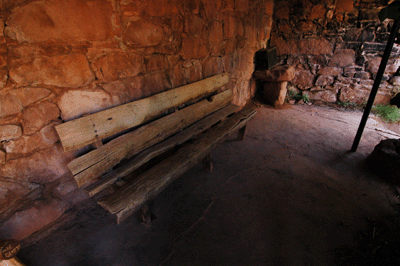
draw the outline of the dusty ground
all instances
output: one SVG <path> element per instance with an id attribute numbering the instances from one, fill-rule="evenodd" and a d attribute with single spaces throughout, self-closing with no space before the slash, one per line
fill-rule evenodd
<path id="1" fill-rule="evenodd" d="M 154 217 L 151 227 L 144 227 L 134 215 L 119 226 L 107 212 L 90 200 L 67 213 L 59 227 L 46 237 L 34 242 L 34 238 L 28 239 L 18 257 L 28 265 L 108 265 L 230 265 L 352 265 L 367 252 L 382 250 L 383 242 L 368 244 L 372 250 L 358 250 L 361 244 L 384 238 L 383 227 L 378 224 L 384 216 L 390 216 L 391 228 L 397 232 L 396 225 L 400 227 L 396 216 L 399 204 L 397 187 L 366 171 L 364 160 L 382 138 L 400 138 L 399 134 L 388 130 L 383 124 L 374 119 L 370 119 L 357 152 L 349 153 L 362 113 L 358 111 L 339 111 L 333 108 L 312 106 L 292 106 L 287 109 L 275 109 L 259 105 L 257 116 L 249 123 L 245 141 L 241 142 L 231 140 L 219 145 L 213 154 L 214 171 L 210 173 L 205 171 L 198 165 L 173 184 L 152 202 Z"/>

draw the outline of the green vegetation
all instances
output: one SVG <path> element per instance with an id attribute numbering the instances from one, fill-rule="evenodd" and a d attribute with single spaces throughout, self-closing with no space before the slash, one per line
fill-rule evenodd
<path id="1" fill-rule="evenodd" d="M 302 94 L 302 99 L 304 102 L 305 103 L 311 102 L 310 101 L 309 96 L 305 94 L 303 96 Z"/>
<path id="2" fill-rule="evenodd" d="M 399 108 L 395 107 L 397 106 L 383 105 L 377 105 L 372 108 L 372 112 L 376 114 L 383 120 L 390 123 L 395 123 L 399 121 L 400 121 L 400 113 Z"/>
<path id="3" fill-rule="evenodd" d="M 301 92 L 297 92 L 293 90 L 289 89 L 287 92 L 287 96 L 288 100 L 293 100 L 298 101 L 303 100 L 304 103 L 306 103 L 310 102 L 308 95 L 304 94 L 304 96 Z"/>
<path id="4" fill-rule="evenodd" d="M 353 102 L 349 102 L 348 99 L 346 102 L 338 101 L 337 102 L 338 105 L 343 107 L 346 108 L 350 106 L 352 107 L 356 107 L 357 105 L 357 104 Z"/>

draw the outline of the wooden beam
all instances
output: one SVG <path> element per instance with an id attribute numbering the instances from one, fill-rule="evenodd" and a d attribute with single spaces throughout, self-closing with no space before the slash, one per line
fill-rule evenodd
<path id="1" fill-rule="evenodd" d="M 75 159 L 68 164 L 68 166 L 72 172 L 76 180 L 79 187 L 83 186 L 88 182 L 98 177 L 109 169 L 115 166 L 124 158 L 129 158 L 147 148 L 174 134 L 204 117 L 222 108 L 230 103 L 233 97 L 231 89 L 213 96 L 211 99 L 204 100 L 169 115 L 156 120 L 138 129 L 123 135 L 90 152 Z"/>
<path id="2" fill-rule="evenodd" d="M 65 151 L 74 150 L 85 146 L 94 142 L 98 139 L 102 139 L 127 129 L 140 125 L 153 119 L 161 115 L 170 108 L 175 107 L 194 99 L 205 96 L 211 93 L 228 82 L 228 74 L 224 73 L 187 85 L 181 87 L 157 94 L 147 98 L 109 109 L 55 126 Z"/>
<path id="3" fill-rule="evenodd" d="M 206 117 L 185 129 L 162 142 L 155 145 L 145 150 L 136 156 L 131 160 L 108 174 L 97 182 L 85 189 L 91 197 L 110 185 L 120 178 L 125 176 L 157 156 L 174 147 L 178 146 L 212 126 L 228 116 L 238 111 L 241 107 L 234 105 L 228 105 L 228 106 Z"/>
<path id="4" fill-rule="evenodd" d="M 141 175 L 133 181 L 128 183 L 126 186 L 107 196 L 98 202 L 103 207 L 117 216 L 117 222 L 119 223 L 139 209 L 145 202 L 154 198 L 171 183 L 207 155 L 218 142 L 222 141 L 233 131 L 242 127 L 255 115 L 256 111 L 253 107 L 242 110 L 213 128 L 191 143 L 182 147 L 177 153 L 164 160 Z"/>

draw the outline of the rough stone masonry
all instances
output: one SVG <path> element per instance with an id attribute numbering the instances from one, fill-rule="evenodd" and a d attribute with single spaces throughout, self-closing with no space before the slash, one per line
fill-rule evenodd
<path id="1" fill-rule="evenodd" d="M 389 1 L 373 0 L 327 0 L 317 1 L 305 0 L 303 1 L 275 1 L 273 30 L 271 36 L 271 43 L 276 45 L 281 64 L 287 64 L 296 68 L 296 76 L 291 82 L 291 90 L 307 95 L 310 99 L 325 102 L 350 102 L 362 104 L 366 102 L 373 84 L 390 31 L 391 22 L 387 20 L 383 22 L 379 21 L 378 16 L 380 9 L 387 5 Z M 396 75 L 400 65 L 400 50 L 397 43 L 393 49 L 375 104 L 388 104 L 391 98 L 399 91 L 400 77 Z"/>
<path id="2" fill-rule="evenodd" d="M 200 0 L 157 0 L 145 1 L 123 0 L 31 0 L 0 0 L 0 228 L 0 238 L 10 238 L 23 239 L 56 219 L 70 207 L 87 197 L 75 184 L 66 165 L 76 154 L 63 152 L 54 128 L 58 124 L 91 113 L 132 101 L 225 72 L 229 73 L 231 82 L 227 87 L 234 88 L 236 104 L 244 105 L 254 93 L 254 88 L 251 84 L 254 52 L 265 47 L 269 38 L 272 24 L 273 0 Z"/>

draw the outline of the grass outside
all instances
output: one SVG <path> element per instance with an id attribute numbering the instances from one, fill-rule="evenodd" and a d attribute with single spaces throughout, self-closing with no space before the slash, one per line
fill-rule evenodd
<path id="1" fill-rule="evenodd" d="M 384 121 L 390 123 L 396 123 L 400 121 L 400 110 L 396 106 L 386 105 L 377 105 L 372 108 L 372 112 L 374 113 Z"/>

